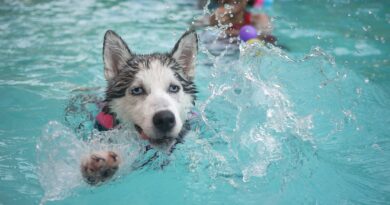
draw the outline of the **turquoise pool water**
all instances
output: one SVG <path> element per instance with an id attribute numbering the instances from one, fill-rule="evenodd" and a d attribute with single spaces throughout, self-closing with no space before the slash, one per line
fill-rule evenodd
<path id="1" fill-rule="evenodd" d="M 162 170 L 152 166 L 131 172 L 122 170 L 116 180 L 96 188 L 89 187 L 79 180 L 77 158 L 90 146 L 82 143 L 80 135 L 65 118 L 65 109 L 70 103 L 70 99 L 83 91 L 74 91 L 86 88 L 98 88 L 92 93 L 99 93 L 104 84 L 101 50 L 104 31 L 113 29 L 123 36 L 132 50 L 142 53 L 169 50 L 194 18 L 201 16 L 204 10 L 196 10 L 196 2 L 187 0 L 161 1 L 41 1 L 1 1 L 0 6 L 0 80 L 2 119 L 0 125 L 0 204 L 38 204 L 42 201 L 48 204 L 389 204 L 390 198 L 390 62 L 390 1 L 332 0 L 275 1 L 271 11 L 275 28 L 274 32 L 281 43 L 290 49 L 286 52 L 262 47 L 249 48 L 228 56 L 225 51 L 218 55 L 210 47 L 202 30 L 198 31 L 202 41 L 199 53 L 196 82 L 200 91 L 197 103 L 200 125 L 170 157 L 171 163 Z M 129 156 L 136 156 L 132 151 L 129 145 Z"/>

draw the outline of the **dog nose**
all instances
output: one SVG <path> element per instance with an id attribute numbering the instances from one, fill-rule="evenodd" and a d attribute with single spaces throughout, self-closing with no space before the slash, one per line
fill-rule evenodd
<path id="1" fill-rule="evenodd" d="M 161 112 L 157 112 L 153 117 L 153 123 L 156 128 L 160 131 L 163 132 L 167 132 L 171 130 L 175 125 L 175 118 L 174 114 L 170 111 L 159 111 Z"/>

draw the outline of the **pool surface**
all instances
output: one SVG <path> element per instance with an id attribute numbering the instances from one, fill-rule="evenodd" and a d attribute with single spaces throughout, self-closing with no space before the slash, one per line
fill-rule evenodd
<path id="1" fill-rule="evenodd" d="M 90 187 L 81 180 L 78 168 L 80 157 L 92 149 L 113 147 L 128 155 L 124 168 L 129 166 L 138 156 L 139 145 L 87 143 L 84 139 L 90 135 L 92 122 L 88 115 L 98 111 L 91 105 L 78 109 L 85 101 L 85 96 L 103 96 L 104 83 L 102 55 L 102 42 L 105 31 L 111 28 L 121 35 L 132 50 L 138 53 L 163 52 L 169 51 L 191 22 L 203 15 L 204 10 L 197 9 L 196 1 L 184 0 L 143 1 L 5 0 L 0 3 L 0 83 L 2 119 L 0 125 L 0 205 L 23 204 L 332 204 L 390 204 L 390 1 L 348 0 L 275 0 L 269 13 L 273 18 L 274 33 L 288 50 L 255 46 L 247 48 L 235 46 L 226 50 L 224 45 L 213 45 L 208 36 L 216 29 L 199 29 L 200 47 L 197 61 L 196 82 L 199 91 L 196 107 L 197 117 L 194 121 L 194 129 L 170 156 L 162 156 L 149 166 L 135 170 L 122 168 L 115 180 L 97 187 Z M 125 140 L 126 133 L 113 132 L 108 134 Z M 167 159 L 170 163 L 161 170 L 160 165 Z M 69 107 L 76 108 L 70 113 Z"/>

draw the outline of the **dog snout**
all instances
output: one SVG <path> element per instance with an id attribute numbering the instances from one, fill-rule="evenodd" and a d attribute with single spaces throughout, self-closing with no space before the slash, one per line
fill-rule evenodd
<path id="1" fill-rule="evenodd" d="M 157 129 L 158 130 L 164 133 L 169 132 L 175 126 L 176 122 L 174 114 L 170 111 L 159 111 L 161 112 L 157 112 L 153 117 L 153 123 L 154 125 Z"/>

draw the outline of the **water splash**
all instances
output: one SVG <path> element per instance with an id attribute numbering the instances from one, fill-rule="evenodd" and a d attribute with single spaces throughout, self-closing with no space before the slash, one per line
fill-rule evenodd
<path id="1" fill-rule="evenodd" d="M 86 157 L 95 152 L 104 151 L 113 151 L 118 154 L 122 161 L 118 171 L 115 175 L 114 180 L 124 176 L 132 170 L 135 162 L 144 150 L 144 146 L 134 138 L 135 133 L 115 130 L 108 132 L 92 132 L 89 141 L 82 140 L 69 128 L 55 121 L 50 121 L 44 129 L 42 137 L 39 138 L 36 146 L 38 169 L 38 174 L 41 185 L 45 192 L 41 202 L 42 204 L 48 201 L 63 199 L 84 189 L 89 189 L 93 188 L 83 181 L 80 170 L 81 160 Z"/>
<path id="2" fill-rule="evenodd" d="M 218 168 L 214 166 L 213 173 L 217 176 L 238 176 L 243 182 L 247 182 L 253 177 L 266 177 L 269 166 L 282 159 L 287 159 L 294 163 L 300 163 L 293 158 L 296 153 L 289 152 L 300 152 L 309 158 L 315 156 L 318 137 L 316 133 L 319 127 L 323 132 L 323 127 L 318 124 L 318 118 L 323 119 L 324 115 L 330 119 L 325 122 L 334 125 L 335 119 L 344 119 L 345 112 L 352 115 L 351 110 L 346 112 L 345 108 L 349 106 L 337 99 L 331 92 L 341 92 L 341 84 L 346 78 L 346 71 L 335 67 L 334 58 L 324 52 L 319 48 L 315 48 L 302 58 L 294 59 L 281 50 L 271 45 L 256 44 L 251 46 L 240 47 L 240 58 L 236 59 L 232 56 L 219 56 L 211 59 L 214 65 L 208 72 L 213 76 L 209 86 L 209 95 L 199 106 L 202 120 L 207 128 L 204 130 L 212 130 L 203 136 L 212 144 L 224 144 L 228 148 L 227 152 L 213 146 L 208 146 L 207 153 L 214 153 L 215 157 L 212 161 L 224 164 Z M 288 143 L 301 144 L 292 151 Z M 323 106 L 332 101 L 338 105 L 334 107 Z M 305 77 L 309 80 L 302 81 Z M 329 136 L 331 132 L 326 131 Z"/>

